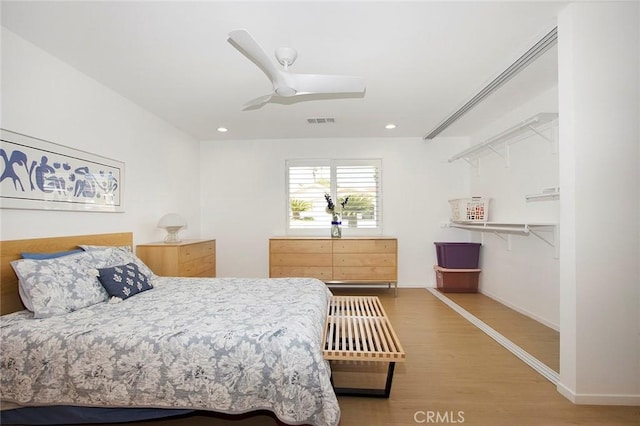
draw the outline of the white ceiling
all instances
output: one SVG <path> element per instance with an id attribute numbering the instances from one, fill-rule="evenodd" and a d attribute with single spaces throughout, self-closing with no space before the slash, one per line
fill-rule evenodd
<path id="1" fill-rule="evenodd" d="M 556 16 L 564 2 L 351 1 L 312 2 L 176 1 L 76 1 L 12 2 L 3 0 L 1 25 L 200 140 L 329 137 L 423 137 L 555 26 Z M 333 99 L 313 99 L 292 103 L 270 103 L 257 110 L 241 111 L 243 103 L 273 90 L 266 75 L 227 41 L 229 31 L 246 28 L 269 53 L 282 46 L 297 48 L 299 57 L 290 71 L 304 73 L 357 75 L 365 78 L 367 89 L 364 97 Z M 446 136 L 466 135 L 483 122 L 557 83 L 557 56 L 553 49 L 490 99 L 442 134 Z M 306 122 L 309 117 L 335 117 L 334 124 L 311 125 Z M 383 127 L 391 121 L 398 126 L 393 132 Z M 221 125 L 230 129 L 225 134 L 215 131 Z"/>

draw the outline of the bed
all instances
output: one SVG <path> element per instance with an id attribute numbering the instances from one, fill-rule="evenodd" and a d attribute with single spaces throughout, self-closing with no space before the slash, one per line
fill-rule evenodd
<path id="1" fill-rule="evenodd" d="M 75 248 L 79 245 L 92 245 L 96 253 L 107 246 L 124 247 L 133 245 L 131 233 L 7 241 L 0 246 L 2 352 L 0 362 L 2 423 L 38 424 L 44 417 L 49 425 L 54 416 L 64 416 L 62 423 L 95 422 L 97 417 L 106 422 L 142 419 L 181 414 L 194 410 L 238 414 L 267 410 L 285 424 L 334 425 L 339 424 L 340 410 L 330 380 L 329 364 L 323 358 L 321 343 L 330 293 L 321 281 L 313 279 L 170 278 L 154 276 L 141 265 L 139 270 L 147 273 L 152 288 L 128 298 L 114 297 L 70 312 L 37 318 L 39 310 L 25 311 L 18 293 L 18 284 L 9 262 L 20 258 L 22 252 L 55 252 Z M 123 255 L 119 247 L 104 251 Z M 25 412 L 19 421 L 9 414 Z M 35 408 L 3 409 L 14 406 Z"/>

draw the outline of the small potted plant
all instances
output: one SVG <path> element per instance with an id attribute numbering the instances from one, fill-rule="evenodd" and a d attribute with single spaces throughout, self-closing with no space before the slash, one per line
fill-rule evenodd
<path id="1" fill-rule="evenodd" d="M 345 197 L 344 200 L 337 205 L 332 201 L 331 196 L 327 193 L 325 193 L 325 197 L 327 204 L 326 212 L 331 215 L 331 238 L 341 238 L 341 220 L 342 214 L 349 199 L 349 196 Z"/>

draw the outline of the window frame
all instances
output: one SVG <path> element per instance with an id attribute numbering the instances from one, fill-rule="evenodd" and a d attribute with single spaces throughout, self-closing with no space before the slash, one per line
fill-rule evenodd
<path id="1" fill-rule="evenodd" d="M 285 201 L 284 205 L 285 229 L 285 234 L 289 236 L 330 237 L 330 216 L 327 214 L 326 224 L 319 227 L 311 228 L 292 228 L 290 217 L 290 177 L 289 173 L 291 167 L 329 167 L 330 171 L 330 193 L 333 201 L 337 203 L 337 169 L 340 167 L 359 166 L 374 166 L 377 170 L 377 223 L 377 227 L 361 228 L 351 228 L 347 226 L 342 226 L 342 233 L 343 237 L 355 236 L 378 236 L 383 234 L 383 222 L 384 218 L 382 197 L 383 191 L 383 169 L 382 159 L 378 158 L 358 159 L 333 159 L 319 158 L 317 159 L 289 159 L 285 160 Z"/>

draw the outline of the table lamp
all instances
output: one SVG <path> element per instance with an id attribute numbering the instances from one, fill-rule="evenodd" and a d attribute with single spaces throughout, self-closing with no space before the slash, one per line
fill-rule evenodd
<path id="1" fill-rule="evenodd" d="M 175 213 L 170 213 L 163 216 L 158 223 L 158 228 L 163 228 L 167 231 L 167 235 L 164 240 L 165 243 L 176 243 L 181 241 L 178 236 L 178 232 L 187 225 L 186 220 L 181 216 Z"/>

